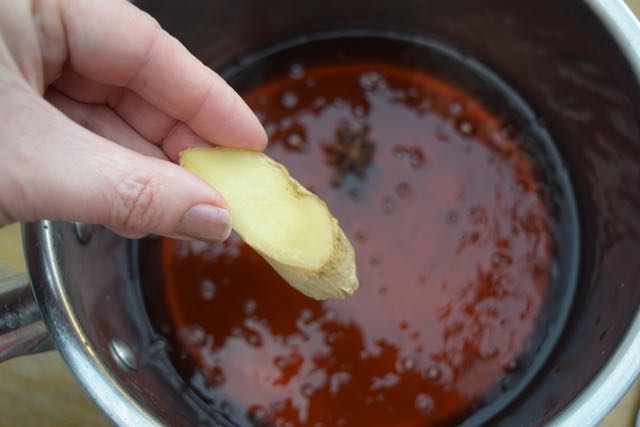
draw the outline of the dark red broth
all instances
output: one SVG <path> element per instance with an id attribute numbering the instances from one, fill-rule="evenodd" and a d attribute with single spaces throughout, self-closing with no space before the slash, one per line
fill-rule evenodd
<path id="1" fill-rule="evenodd" d="M 361 287 L 352 298 L 320 302 L 307 298 L 288 286 L 261 258 L 234 235 L 226 243 L 212 244 L 164 240 L 161 247 L 164 289 L 174 341 L 184 349 L 199 373 L 189 380 L 244 412 L 240 422 L 249 425 L 305 426 L 425 426 L 457 422 L 472 411 L 475 403 L 508 373 L 534 331 L 548 285 L 554 251 L 548 209 L 529 157 L 520 149 L 512 129 L 465 92 L 428 73 L 383 61 L 348 59 L 306 66 L 293 63 L 288 71 L 265 79 L 242 94 L 259 116 L 270 135 L 269 155 L 286 165 L 292 175 L 325 200 L 354 246 Z M 344 119 L 355 129 L 366 123 L 370 128 L 367 138 L 376 147 L 372 164 L 366 169 L 364 181 L 347 172 L 338 188 L 330 184 L 337 169 L 328 163 L 323 144 L 335 141 L 335 130 Z"/>

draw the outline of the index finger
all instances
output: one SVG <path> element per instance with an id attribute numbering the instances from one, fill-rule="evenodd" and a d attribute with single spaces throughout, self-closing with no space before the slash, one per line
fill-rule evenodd
<path id="1" fill-rule="evenodd" d="M 152 105 L 178 120 L 186 123 L 193 131 L 204 139 L 216 144 L 262 150 L 266 146 L 267 136 L 259 121 L 242 99 L 223 79 L 193 56 L 179 41 L 164 31 L 152 17 L 123 0 L 107 1 L 72 0 L 60 3 L 69 50 L 69 63 L 77 73 L 99 82 L 132 89 Z"/>

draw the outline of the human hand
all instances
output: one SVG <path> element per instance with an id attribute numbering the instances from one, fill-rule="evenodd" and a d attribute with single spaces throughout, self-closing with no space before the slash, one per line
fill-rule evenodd
<path id="1" fill-rule="evenodd" d="M 122 235 L 134 238 L 153 233 L 181 238 L 217 240 L 226 238 L 230 231 L 230 218 L 223 198 L 200 179 L 173 163 L 181 150 L 190 146 L 214 144 L 261 150 L 266 146 L 267 137 L 258 120 L 237 94 L 217 75 L 197 60 L 175 39 L 162 30 L 150 16 L 123 0 L 0 0 L 0 161 L 0 226 L 16 221 L 51 219 L 103 224 Z"/>

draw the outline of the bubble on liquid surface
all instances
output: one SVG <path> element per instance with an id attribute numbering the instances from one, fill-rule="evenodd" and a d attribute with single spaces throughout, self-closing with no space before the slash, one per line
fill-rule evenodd
<path id="1" fill-rule="evenodd" d="M 513 378 L 510 376 L 504 376 L 500 381 L 500 387 L 502 391 L 506 391 L 510 389 L 511 387 L 513 382 Z"/>
<path id="2" fill-rule="evenodd" d="M 308 398 L 312 396 L 313 395 L 315 390 L 313 386 L 311 384 L 305 383 L 301 388 L 301 394 L 306 397 Z"/>
<path id="3" fill-rule="evenodd" d="M 455 367 L 460 368 L 462 365 L 464 361 L 464 358 L 462 354 L 458 352 L 455 352 L 451 357 L 451 365 Z"/>
<path id="4" fill-rule="evenodd" d="M 216 286 L 212 281 L 208 279 L 204 279 L 200 284 L 199 288 L 199 292 L 200 296 L 203 300 L 208 301 L 212 300 L 215 296 L 216 290 Z"/>
<path id="5" fill-rule="evenodd" d="M 289 364 L 289 363 L 288 359 L 284 356 L 277 356 L 274 358 L 274 362 L 275 366 L 282 370 L 286 368 Z"/>
<path id="6" fill-rule="evenodd" d="M 426 157 L 424 153 L 420 147 L 414 146 L 409 146 L 397 145 L 392 148 L 392 152 L 393 156 L 400 160 L 406 161 L 412 169 L 416 169 L 420 168 L 423 164 Z"/>
<path id="7" fill-rule="evenodd" d="M 180 333 L 181 338 L 190 346 L 200 346 L 205 344 L 206 339 L 207 335 L 205 331 L 201 326 L 197 325 L 192 325 L 185 327 L 181 328 Z"/>
<path id="8" fill-rule="evenodd" d="M 305 74 L 305 70 L 303 66 L 299 63 L 295 63 L 290 66 L 289 71 L 289 77 L 295 80 L 298 80 L 303 78 Z"/>
<path id="9" fill-rule="evenodd" d="M 505 364 L 504 369 L 506 372 L 510 372 L 510 373 L 514 372 L 519 368 L 519 364 L 517 360 L 517 359 L 514 358 Z"/>
<path id="10" fill-rule="evenodd" d="M 385 87 L 386 83 L 383 75 L 378 72 L 373 71 L 373 72 L 364 73 L 360 75 L 359 82 L 362 88 L 368 91 L 373 91 L 381 89 Z"/>
<path id="11" fill-rule="evenodd" d="M 257 332 L 252 330 L 246 332 L 245 337 L 247 343 L 255 347 L 260 347 L 262 344 L 262 339 L 261 335 Z"/>
<path id="12" fill-rule="evenodd" d="M 397 185 L 395 190 L 398 197 L 402 198 L 406 198 L 410 196 L 412 192 L 412 188 L 409 183 L 404 182 L 402 182 Z"/>
<path id="13" fill-rule="evenodd" d="M 462 102 L 458 100 L 455 100 L 449 103 L 449 112 L 454 115 L 458 115 L 462 113 L 464 109 L 464 106 Z"/>
<path id="14" fill-rule="evenodd" d="M 506 119 L 502 124 L 499 130 L 500 135 L 505 138 L 510 139 L 517 137 L 518 131 L 518 126 L 514 119 Z"/>
<path id="15" fill-rule="evenodd" d="M 226 381 L 226 377 L 223 370 L 218 366 L 214 366 L 207 371 L 207 380 L 211 385 L 215 386 L 219 386 L 223 385 Z"/>
<path id="16" fill-rule="evenodd" d="M 513 260 L 510 256 L 501 252 L 494 252 L 491 256 L 491 265 L 495 268 L 505 268 L 511 265 Z"/>
<path id="17" fill-rule="evenodd" d="M 326 338 L 326 342 L 330 344 L 332 344 L 338 341 L 343 335 L 343 333 L 341 332 L 335 332 L 327 334 Z"/>
<path id="18" fill-rule="evenodd" d="M 352 374 L 342 371 L 344 372 L 338 372 L 332 375 L 330 381 L 330 389 L 331 393 L 335 396 L 339 391 L 342 386 L 350 382 L 352 378 Z"/>
<path id="19" fill-rule="evenodd" d="M 290 354 L 282 354 L 278 355 L 273 358 L 273 363 L 278 369 L 283 370 L 291 366 L 295 366 L 301 364 L 303 359 L 300 354 L 296 353 Z"/>
<path id="20" fill-rule="evenodd" d="M 433 410 L 434 406 L 434 402 L 430 395 L 425 393 L 421 393 L 416 396 L 415 405 L 416 410 L 423 414 L 427 414 Z"/>
<path id="21" fill-rule="evenodd" d="M 373 391 L 385 388 L 393 388 L 401 382 L 401 377 L 394 373 L 388 373 L 382 377 L 373 377 L 372 382 L 370 388 Z"/>
<path id="22" fill-rule="evenodd" d="M 251 299 L 245 303 L 245 313 L 248 314 L 252 314 L 255 310 L 257 306 L 257 302 L 255 300 Z"/>
<path id="23" fill-rule="evenodd" d="M 361 199 L 362 195 L 361 191 L 360 190 L 356 188 L 353 188 L 348 191 L 348 196 L 351 200 L 356 201 Z"/>
<path id="24" fill-rule="evenodd" d="M 279 124 L 281 129 L 286 129 L 290 128 L 293 124 L 294 123 L 292 118 L 288 116 L 286 116 L 281 119 Z"/>
<path id="25" fill-rule="evenodd" d="M 287 150 L 291 151 L 300 152 L 304 150 L 306 145 L 306 142 L 304 138 L 300 133 L 296 132 L 292 132 L 287 135 L 284 141 L 284 145 Z"/>
<path id="26" fill-rule="evenodd" d="M 404 373 L 413 370 L 416 366 L 416 361 L 413 359 L 409 357 L 404 357 L 399 359 L 397 363 L 396 370 L 401 373 Z"/>
<path id="27" fill-rule="evenodd" d="M 489 345 L 485 346 L 481 351 L 481 356 L 486 359 L 492 359 L 498 356 L 499 352 L 499 350 L 496 346 L 492 345 Z"/>
<path id="28" fill-rule="evenodd" d="M 289 91 L 286 91 L 282 96 L 282 101 L 281 99 L 282 104 L 285 108 L 289 108 L 291 109 L 296 107 L 298 103 L 299 97 L 298 99 L 298 95 L 293 92 Z"/>
<path id="29" fill-rule="evenodd" d="M 270 404 L 269 409 L 271 413 L 275 413 L 283 411 L 285 408 L 285 403 L 281 401 L 277 401 Z"/>
<path id="30" fill-rule="evenodd" d="M 366 233 L 362 230 L 358 230 L 355 234 L 355 240 L 359 243 L 364 243 L 367 241 L 367 237 Z"/>
<path id="31" fill-rule="evenodd" d="M 444 220 L 446 224 L 451 225 L 456 224 L 458 221 L 458 215 L 456 211 L 452 210 L 448 211 L 444 214 Z"/>
<path id="32" fill-rule="evenodd" d="M 342 110 L 346 108 L 348 104 L 343 98 L 336 98 L 333 103 L 333 107 L 337 109 Z"/>
<path id="33" fill-rule="evenodd" d="M 322 108 L 326 105 L 327 101 L 325 97 L 321 96 L 318 96 L 311 104 L 311 108 L 317 110 Z"/>
<path id="34" fill-rule="evenodd" d="M 259 405 L 252 405 L 247 411 L 247 417 L 252 423 L 257 424 L 262 424 L 267 422 L 269 417 L 269 413 L 263 406 Z"/>
<path id="35" fill-rule="evenodd" d="M 313 314 L 313 313 L 310 309 L 304 308 L 306 309 L 301 310 L 299 318 L 304 321 L 310 320 L 312 318 Z"/>
<path id="36" fill-rule="evenodd" d="M 418 105 L 416 108 L 416 112 L 422 115 L 430 111 L 432 108 L 434 104 L 432 99 L 425 96 L 423 96 Z"/>
<path id="37" fill-rule="evenodd" d="M 442 369 L 436 365 L 431 365 L 426 368 L 424 372 L 424 376 L 428 379 L 432 381 L 437 381 L 441 379 L 442 377 Z"/>
<path id="38" fill-rule="evenodd" d="M 485 224 L 487 221 L 487 215 L 484 207 L 480 206 L 473 206 L 469 208 L 467 214 L 470 221 L 474 224 Z"/>
<path id="39" fill-rule="evenodd" d="M 382 209 L 385 214 L 390 215 L 395 211 L 395 203 L 394 199 L 390 196 L 385 196 L 381 199 L 381 203 Z"/>
<path id="40" fill-rule="evenodd" d="M 324 315 L 324 318 L 329 321 L 335 320 L 337 316 L 337 313 L 333 310 L 329 309 L 328 311 L 327 309 Z"/>
<path id="41" fill-rule="evenodd" d="M 463 135 L 465 136 L 469 136 L 473 135 L 475 131 L 475 127 L 474 126 L 470 121 L 466 120 L 462 119 L 464 120 L 459 120 L 456 125 L 457 130 Z"/>

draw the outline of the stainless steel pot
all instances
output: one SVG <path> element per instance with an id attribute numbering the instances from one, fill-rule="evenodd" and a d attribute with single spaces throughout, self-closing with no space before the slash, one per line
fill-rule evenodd
<path id="1" fill-rule="evenodd" d="M 572 0 L 549 2 L 530 0 L 408 0 L 392 2 L 381 0 L 327 0 L 320 2 L 237 0 L 148 1 L 138 2 L 203 60 L 214 68 L 238 62 L 243 55 L 282 40 L 308 33 L 344 27 L 387 29 L 441 40 L 482 61 L 515 88 L 539 115 L 554 138 L 571 175 L 580 214 L 582 242 L 579 284 L 570 318 L 555 349 L 536 378 L 518 398 L 492 420 L 492 425 L 550 425 L 593 426 L 612 408 L 640 373 L 640 108 L 640 26 L 621 0 Z M 44 221 L 23 226 L 23 232 L 30 278 L 22 276 L 0 284 L 0 360 L 50 348 L 53 342 L 89 395 L 116 424 L 129 426 L 180 425 L 231 425 L 224 415 L 209 410 L 181 381 L 169 364 L 164 341 L 153 332 L 145 315 L 138 280 L 137 243 L 117 237 L 101 227 Z"/>

